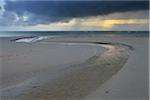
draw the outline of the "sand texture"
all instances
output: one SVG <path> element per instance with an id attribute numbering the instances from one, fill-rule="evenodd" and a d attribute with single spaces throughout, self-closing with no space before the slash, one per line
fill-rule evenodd
<path id="1" fill-rule="evenodd" d="M 33 64 L 29 67 L 25 67 L 30 70 L 29 74 L 25 75 L 19 73 L 16 75 L 25 76 L 25 79 L 22 78 L 18 80 L 26 80 L 22 82 L 16 81 L 15 86 L 5 87 L 4 89 L 0 89 L 1 100 L 148 100 L 148 67 L 147 53 L 148 53 L 147 49 L 148 45 L 147 38 L 143 38 L 115 37 L 110 38 L 66 38 L 46 39 L 42 41 L 40 39 L 39 43 L 18 43 L 20 47 L 22 45 L 24 46 L 19 48 L 25 51 L 22 52 L 29 52 L 24 50 L 24 48 L 30 48 L 31 54 L 29 57 L 25 55 L 26 61 L 30 60 Z M 54 66 L 57 62 L 54 62 L 57 60 L 51 60 L 52 62 L 47 61 L 57 55 L 51 56 L 49 54 L 49 50 L 53 49 L 49 47 L 49 43 L 54 43 L 54 47 L 55 47 L 54 51 L 59 49 L 67 52 L 62 55 L 61 59 L 59 58 L 58 62 L 64 61 L 71 61 L 75 62 L 66 66 L 62 64 L 57 64 L 58 67 Z M 71 56 L 65 59 L 65 55 L 70 55 L 74 52 L 68 52 L 66 46 L 60 49 L 61 48 L 56 48 L 55 44 L 66 45 L 72 45 L 70 51 L 77 50 L 82 47 L 87 49 L 82 51 L 77 55 L 74 53 L 77 56 L 73 59 L 79 59 L 77 60 L 72 60 Z M 38 66 L 39 66 L 37 70 L 31 70 Z M 48 63 L 51 63 L 54 67 L 48 67 L 51 65 Z M 17 71 L 23 72 L 22 68 Z M 82 58 L 82 54 L 87 55 Z M 12 43 L 16 44 L 13 39 Z M 39 54 L 42 50 L 44 53 Z M 42 60 L 46 57 L 46 61 Z M 19 62 L 23 62 L 21 58 Z M 40 63 L 44 65 L 45 66 L 41 66 Z M 39 51 L 36 54 L 35 51 Z M 57 67 L 59 70 L 56 71 Z M 36 73 L 35 75 L 31 73 Z M 18 63 L 19 65 L 22 63 Z M 17 65 L 17 63 L 14 64 Z"/>

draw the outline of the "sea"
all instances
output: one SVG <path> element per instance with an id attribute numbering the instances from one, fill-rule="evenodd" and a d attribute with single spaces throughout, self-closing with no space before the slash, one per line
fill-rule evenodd
<path id="1" fill-rule="evenodd" d="M 115 35 L 116 37 L 116 35 L 119 36 L 124 36 L 139 37 L 149 37 L 149 31 L 0 31 L 0 37 L 8 37 L 21 36 L 25 37 L 30 36 L 58 36 L 73 37 L 106 37 Z"/>

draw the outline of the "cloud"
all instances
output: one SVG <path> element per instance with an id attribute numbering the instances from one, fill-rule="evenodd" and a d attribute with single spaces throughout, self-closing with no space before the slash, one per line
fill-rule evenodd
<path id="1" fill-rule="evenodd" d="M 13 20 L 17 20 L 18 18 L 18 21 L 10 21 L 14 23 L 7 23 L 3 21 L 3 23 L 0 23 L 1 27 L 3 25 L 9 26 L 14 25 L 32 25 L 43 24 L 47 24 L 55 22 L 64 21 L 68 21 L 74 18 L 81 18 L 93 16 L 106 16 L 115 13 L 124 13 L 134 11 L 148 10 L 149 8 L 148 1 L 31 1 L 25 0 L 21 1 L 17 0 L 9 1 L 7 0 L 5 3 L 4 8 L 7 13 L 8 14 L 3 15 L 3 19 L 5 20 L 9 20 L 11 19 L 7 19 L 9 15 L 8 13 L 11 13 L 11 17 L 13 14 L 14 18 Z"/>
<path id="2" fill-rule="evenodd" d="M 113 28 L 116 28 L 118 30 L 118 27 L 122 27 L 119 30 L 132 30 L 132 28 L 136 29 L 136 28 L 136 27 L 140 29 L 137 29 L 138 30 L 143 30 L 143 28 L 143 26 L 145 26 L 149 24 L 148 19 L 121 19 L 117 20 L 117 19 L 110 20 L 109 18 L 109 20 L 105 19 L 107 20 L 102 20 L 98 18 L 89 17 L 87 18 L 76 18 L 69 20 L 71 21 L 65 22 L 56 22 L 45 25 L 46 24 L 39 24 L 34 26 L 28 27 L 32 29 L 33 29 L 37 30 L 35 29 L 46 30 L 113 30 Z M 124 29 L 123 27 L 124 25 L 125 27 Z M 130 29 L 128 28 L 130 25 Z M 140 27 L 141 27 L 142 27 L 141 29 Z"/>
<path id="3" fill-rule="evenodd" d="M 106 15 L 100 16 L 95 16 L 98 17 L 101 19 L 105 19 L 103 20 L 108 19 L 148 19 L 149 17 L 149 10 L 144 10 L 140 11 L 134 11 L 122 12 L 118 12 Z"/>
<path id="4" fill-rule="evenodd" d="M 2 0 L 0 0 L 0 18 L 1 16 L 5 10 L 4 8 L 5 2 Z"/>
<path id="5" fill-rule="evenodd" d="M 145 20 L 140 19 L 142 20 L 137 19 L 139 20 L 135 19 L 129 19 L 125 20 L 104 20 L 101 22 L 100 23 L 99 27 L 100 26 L 106 28 L 113 28 L 113 26 L 118 25 L 135 25 L 148 24 L 148 22 L 149 21 Z"/>
<path id="6" fill-rule="evenodd" d="M 59 1 L 55 0 L 51 1 L 25 0 L 0 0 L 0 7 L 1 5 L 2 9 L 0 12 L 0 30 L 30 30 L 28 31 L 37 30 L 44 30 L 42 31 L 49 30 L 49 31 L 53 30 L 57 31 L 58 30 L 148 30 L 149 22 L 148 24 L 149 14 L 149 2 L 147 1 L 102 1 L 104 0 L 98 1 L 73 1 L 75 0 L 69 1 Z"/>
<path id="7" fill-rule="evenodd" d="M 132 11 L 143 10 L 148 9 L 149 6 L 147 1 L 12 1 L 7 1 L 5 7 L 5 9 L 9 11 L 13 11 L 19 14 L 24 14 L 24 12 L 26 12 L 33 13 L 33 14 L 46 16 L 53 17 L 81 17 L 90 16 L 103 15 L 111 13 L 118 12 Z"/>
<path id="8" fill-rule="evenodd" d="M 102 19 L 87 17 L 89 18 L 74 18 L 66 22 L 56 22 L 48 24 L 40 24 L 32 26 L 20 26 L 14 27 L 16 26 L 11 27 L 7 27 L 7 28 L 0 29 L 2 31 L 8 30 L 15 31 L 97 31 L 108 30 L 128 31 L 148 31 L 149 21 L 148 19 L 122 19 L 116 20 L 118 19 L 108 20 L 100 20 Z"/>

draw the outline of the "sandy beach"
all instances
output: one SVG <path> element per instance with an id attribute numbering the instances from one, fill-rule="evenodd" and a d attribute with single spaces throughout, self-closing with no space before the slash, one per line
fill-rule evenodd
<path id="1" fill-rule="evenodd" d="M 150 31 L 149 27 L 150 23 L 150 19 L 149 14 L 150 10 L 149 5 L 149 0 L 0 0 L 0 100 L 150 100 L 149 95 L 150 95 L 149 90 L 149 65 L 150 67 L 149 58 L 149 36 Z"/>
<path id="2" fill-rule="evenodd" d="M 149 74 L 148 70 L 149 70 L 149 48 L 149 38 L 131 38 L 127 37 L 125 38 L 118 38 L 118 41 L 124 43 L 132 45 L 134 48 L 134 49 L 130 55 L 130 56 L 127 62 L 121 70 L 109 80 L 107 82 L 97 89 L 96 90 L 96 91 L 89 95 L 84 99 L 82 100 L 99 100 L 99 98 L 101 98 L 100 100 L 149 100 L 149 91 L 148 93 L 149 85 Z"/>
<path id="3" fill-rule="evenodd" d="M 0 54 L 1 60 L 1 70 L 2 68 L 0 93 L 2 100 L 113 100 L 148 100 L 148 38 L 143 37 L 113 36 L 111 37 L 104 38 L 96 37 L 92 38 L 85 37 L 87 38 L 72 38 L 70 37 L 66 38 L 62 37 L 50 38 L 45 39 L 38 42 L 29 43 L 12 41 L 15 38 L 1 38 L 1 50 Z"/>

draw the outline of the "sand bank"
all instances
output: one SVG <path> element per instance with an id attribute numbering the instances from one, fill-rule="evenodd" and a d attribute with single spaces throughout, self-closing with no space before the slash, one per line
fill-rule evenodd
<path id="1" fill-rule="evenodd" d="M 90 45 L 90 47 L 97 46 L 103 47 L 107 49 L 105 52 L 101 53 L 97 53 L 97 52 L 91 57 L 85 61 L 82 62 L 78 64 L 73 64 L 65 68 L 58 73 L 49 73 L 47 69 L 45 76 L 44 74 L 43 76 L 42 74 L 38 76 L 38 79 L 34 78 L 29 81 L 23 82 L 24 83 L 15 87 L 7 88 L 1 91 L 1 95 L 2 99 L 19 100 L 69 100 L 78 100 L 88 95 L 94 91 L 105 82 L 110 79 L 113 75 L 117 74 L 118 72 L 124 65 L 127 61 L 129 57 L 130 53 L 133 49 L 132 47 L 121 43 L 117 43 L 94 42 L 88 41 L 90 42 L 84 41 L 63 41 L 59 40 L 61 41 L 52 41 L 55 42 L 62 42 L 84 44 Z M 52 76 L 54 77 L 52 78 L 48 78 Z M 40 81 L 44 81 L 45 82 L 40 82 Z"/>
<path id="2" fill-rule="evenodd" d="M 101 38 L 101 40 L 106 41 L 112 41 L 121 43 L 125 43 L 133 46 L 134 48 L 134 49 L 130 55 L 130 56 L 127 62 L 121 70 L 109 80 L 102 85 L 100 86 L 102 87 L 97 88 L 96 91 L 90 94 L 82 100 L 149 100 L 149 91 L 148 93 L 149 87 L 149 47 L 149 38 L 147 37 L 115 37 L 110 39 L 108 38 L 105 39 Z"/>

